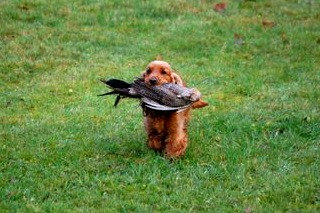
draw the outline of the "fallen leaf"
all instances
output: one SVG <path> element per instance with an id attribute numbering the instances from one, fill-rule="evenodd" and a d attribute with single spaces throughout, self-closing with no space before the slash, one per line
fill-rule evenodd
<path id="1" fill-rule="evenodd" d="M 275 26 L 277 24 L 273 21 L 267 20 L 268 19 L 263 19 L 262 24 L 264 27 L 268 27 L 271 28 Z"/>
<path id="2" fill-rule="evenodd" d="M 245 43 L 243 39 L 243 36 L 239 35 L 241 34 L 235 33 L 234 34 L 234 45 L 239 46 L 243 45 Z"/>
<path id="3" fill-rule="evenodd" d="M 252 208 L 248 207 L 245 209 L 245 213 L 251 213 L 251 209 Z"/>
<path id="4" fill-rule="evenodd" d="M 162 54 L 161 56 L 160 54 L 156 56 L 155 59 L 156 60 L 163 60 Z"/>
<path id="5" fill-rule="evenodd" d="M 217 12 L 221 13 L 224 12 L 227 7 L 227 3 L 223 2 L 219 2 L 221 3 L 216 3 L 214 6 L 214 10 Z"/>

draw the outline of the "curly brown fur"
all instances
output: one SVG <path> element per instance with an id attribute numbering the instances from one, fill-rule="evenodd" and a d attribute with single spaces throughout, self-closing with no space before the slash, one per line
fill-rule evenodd
<path id="1" fill-rule="evenodd" d="M 191 107 L 185 110 L 180 112 L 172 111 L 159 111 L 144 107 L 143 108 L 145 116 L 144 123 L 148 138 L 148 142 L 147 143 L 150 148 L 159 151 L 163 151 L 168 158 L 175 158 L 183 155 L 185 152 L 188 145 L 188 141 L 187 128 L 190 115 Z M 161 85 L 167 83 L 174 83 L 185 86 L 181 78 L 178 74 L 174 73 L 170 66 L 167 62 L 163 61 L 153 61 L 148 65 L 146 70 L 142 75 L 144 82 L 150 86 Z M 208 105 L 205 101 L 199 100 L 193 104 L 192 108 L 200 108 Z"/>

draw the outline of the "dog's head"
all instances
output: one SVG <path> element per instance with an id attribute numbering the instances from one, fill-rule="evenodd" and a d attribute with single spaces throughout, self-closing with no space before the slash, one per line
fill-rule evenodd
<path id="1" fill-rule="evenodd" d="M 146 69 L 142 74 L 142 77 L 144 81 L 147 85 L 152 86 L 160 85 L 168 83 L 174 83 L 183 86 L 185 86 L 180 76 L 173 71 L 168 63 L 164 61 L 157 60 L 150 63 L 149 63 Z M 208 103 L 201 100 L 197 100 L 199 101 L 192 103 L 192 108 L 200 108 L 204 107 L 208 105 Z"/>
<path id="2" fill-rule="evenodd" d="M 157 60 L 150 63 L 149 63 L 146 69 L 143 73 L 142 76 L 144 80 L 145 83 L 151 86 L 160 85 L 167 83 L 175 83 L 181 85 L 183 85 L 182 78 L 181 80 L 180 76 L 173 72 L 170 65 L 166 62 Z"/>

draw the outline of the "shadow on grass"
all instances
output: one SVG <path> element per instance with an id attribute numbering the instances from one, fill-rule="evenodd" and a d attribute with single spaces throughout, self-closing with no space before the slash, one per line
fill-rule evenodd
<path id="1" fill-rule="evenodd" d="M 116 135 L 106 135 L 96 142 L 95 145 L 96 150 L 103 155 L 112 157 L 123 158 L 130 158 L 134 159 L 142 157 L 149 151 L 145 143 L 146 139 L 142 134 L 135 132 L 131 133 L 129 133 L 125 135 L 120 135 L 122 134 Z"/>

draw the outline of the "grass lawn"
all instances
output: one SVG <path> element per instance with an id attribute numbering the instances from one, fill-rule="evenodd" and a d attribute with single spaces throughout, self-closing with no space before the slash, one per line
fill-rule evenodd
<path id="1" fill-rule="evenodd" d="M 77 1 L 22 0 L 0 1 L 0 184 L 0 212 L 246 212 L 320 212 L 320 2 L 315 0 L 281 0 L 277 1 L 259 0 L 227 0 L 227 8 L 221 12 L 215 11 L 214 6 L 218 1 L 201 0 L 157 1 L 123 0 L 106 1 L 90 0 Z M 117 108 L 113 107 L 114 97 L 96 97 L 108 90 L 97 80 L 114 77 L 130 81 L 142 72 L 149 62 L 159 56 L 170 63 L 191 87 L 197 87 L 211 106 L 194 111 L 189 131 L 190 144 L 185 157 L 171 162 L 146 147 L 146 137 L 142 123 L 142 113 L 136 100 L 122 100 Z"/>

